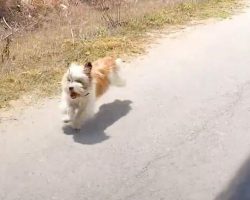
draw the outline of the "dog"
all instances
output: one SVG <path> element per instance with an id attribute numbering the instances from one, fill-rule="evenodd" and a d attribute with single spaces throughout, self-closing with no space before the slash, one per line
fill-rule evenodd
<path id="1" fill-rule="evenodd" d="M 120 58 L 116 59 L 112 57 L 104 57 L 106 58 L 101 58 L 92 63 L 88 62 L 84 65 L 79 64 L 75 63 L 71 63 L 67 71 L 64 75 L 62 79 L 62 86 L 61 107 L 63 114 L 63 123 L 71 123 L 72 128 L 76 130 L 80 130 L 82 126 L 85 122 L 93 117 L 94 113 L 95 104 L 96 100 L 104 94 L 108 89 L 111 85 L 120 87 L 125 85 L 125 80 L 121 78 L 120 72 L 121 66 L 123 62 Z"/>

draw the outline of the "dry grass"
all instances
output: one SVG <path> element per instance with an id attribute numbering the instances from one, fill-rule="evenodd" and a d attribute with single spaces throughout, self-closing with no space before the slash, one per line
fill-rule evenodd
<path id="1" fill-rule="evenodd" d="M 84 4 L 82 7 L 73 7 L 64 12 L 58 12 L 52 20 L 50 15 L 47 21 L 40 26 L 36 31 L 30 31 L 19 37 L 13 38 L 9 48 L 10 54 L 0 65 L 0 108 L 7 106 L 10 101 L 17 99 L 23 94 L 30 93 L 36 90 L 42 95 L 54 95 L 58 88 L 60 79 L 68 64 L 72 61 L 78 61 L 83 62 L 107 55 L 121 56 L 137 54 L 143 52 L 147 37 L 145 33 L 152 30 L 174 25 L 185 24 L 193 20 L 204 19 L 211 17 L 225 18 L 231 15 L 235 9 L 241 5 L 240 1 L 236 0 L 208 0 L 201 2 L 190 1 L 176 4 L 171 3 L 165 4 L 154 4 L 150 1 L 146 1 L 133 7 L 127 6 L 120 7 L 119 19 L 112 9 L 108 11 L 102 11 L 94 10 Z M 109 19 L 104 19 L 105 12 L 110 12 L 110 16 L 117 23 L 110 24 Z M 0 45 L 0 50 L 7 46 L 4 41 Z"/>

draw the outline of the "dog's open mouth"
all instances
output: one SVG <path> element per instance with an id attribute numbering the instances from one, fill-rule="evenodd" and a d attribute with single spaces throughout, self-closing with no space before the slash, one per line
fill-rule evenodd
<path id="1" fill-rule="evenodd" d="M 72 91 L 71 93 L 70 91 L 70 96 L 72 99 L 76 99 L 79 95 L 78 93 Z"/>

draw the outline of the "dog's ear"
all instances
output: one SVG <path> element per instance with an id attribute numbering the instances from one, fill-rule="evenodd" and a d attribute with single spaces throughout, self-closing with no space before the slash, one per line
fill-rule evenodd
<path id="1" fill-rule="evenodd" d="M 84 66 L 84 72 L 89 76 L 90 76 L 92 68 L 92 63 L 91 62 L 87 62 Z"/>

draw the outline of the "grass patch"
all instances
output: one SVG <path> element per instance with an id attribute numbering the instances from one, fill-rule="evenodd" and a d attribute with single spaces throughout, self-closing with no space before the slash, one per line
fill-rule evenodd
<path id="1" fill-rule="evenodd" d="M 147 32 L 152 30 L 159 29 L 174 25 L 183 25 L 193 20 L 197 20 L 211 18 L 226 18 L 233 14 L 236 9 L 243 5 L 240 0 L 209 0 L 198 2 L 191 1 L 174 5 L 170 5 L 149 10 L 140 15 L 134 16 L 125 20 L 122 25 L 110 31 L 109 27 L 101 26 L 96 30 L 94 36 L 86 38 L 75 38 L 74 42 L 70 36 L 66 37 L 59 35 L 57 31 L 45 30 L 38 32 L 32 32 L 20 38 L 11 46 L 11 61 L 6 62 L 0 66 L 1 73 L 0 78 L 0 108 L 6 107 L 11 100 L 17 99 L 22 95 L 31 92 L 35 90 L 39 90 L 41 95 L 53 95 L 60 87 L 59 83 L 62 75 L 67 67 L 67 64 L 73 61 L 85 62 L 87 60 L 92 61 L 99 57 L 109 55 L 116 56 L 133 55 L 141 53 L 145 50 L 145 40 L 147 40 Z"/>

